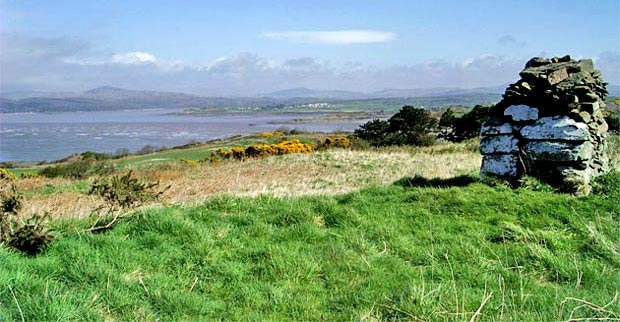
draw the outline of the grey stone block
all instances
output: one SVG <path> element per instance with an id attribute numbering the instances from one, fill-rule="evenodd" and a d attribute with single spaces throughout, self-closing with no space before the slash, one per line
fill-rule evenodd
<path id="1" fill-rule="evenodd" d="M 553 140 L 576 141 L 587 141 L 590 136 L 588 132 L 588 126 L 584 123 L 578 122 L 566 116 L 554 116 L 552 117 L 544 117 L 535 122 L 534 124 L 523 127 L 520 132 L 522 137 L 529 140 Z"/>
<path id="2" fill-rule="evenodd" d="M 518 158 L 516 155 L 508 154 L 501 155 L 484 155 L 480 172 L 481 177 L 484 177 L 486 175 L 494 175 L 504 177 L 515 177 L 517 174 L 517 166 Z"/>
<path id="3" fill-rule="evenodd" d="M 493 124 L 495 123 L 488 122 L 484 122 L 481 127 L 481 136 L 499 135 L 504 134 L 512 134 L 513 130 L 513 126 L 509 123 Z"/>
<path id="4" fill-rule="evenodd" d="M 515 153 L 519 151 L 518 144 L 518 139 L 512 135 L 498 135 L 494 136 L 488 136 L 481 139 L 480 145 L 480 149 L 481 153 L 485 155 L 490 154 L 504 154 Z"/>
<path id="5" fill-rule="evenodd" d="M 589 142 L 578 144 L 567 142 L 534 141 L 533 141 L 525 144 L 524 147 L 524 151 L 528 157 L 534 160 L 541 161 L 571 162 L 578 161 L 583 161 L 591 159 L 593 154 L 593 145 Z"/>

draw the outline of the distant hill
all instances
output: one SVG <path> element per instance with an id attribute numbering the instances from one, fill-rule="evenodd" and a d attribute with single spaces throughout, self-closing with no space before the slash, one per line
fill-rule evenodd
<path id="1" fill-rule="evenodd" d="M 199 96 L 182 93 L 172 92 L 144 91 L 131 90 L 109 86 L 104 86 L 102 87 L 98 87 L 84 92 L 81 96 L 89 98 L 105 100 L 114 100 L 137 99 L 172 99 L 179 100 L 184 99 L 189 100 L 202 98 Z"/>
<path id="2" fill-rule="evenodd" d="M 206 108 L 217 107 L 264 106 L 275 103 L 273 101 L 261 98 L 236 98 L 214 97 L 203 97 L 184 93 L 149 91 L 137 91 L 108 86 L 88 90 L 82 93 L 72 93 L 64 98 L 55 93 L 47 97 L 39 96 L 42 92 L 33 92 L 34 96 L 23 98 L 24 93 L 9 93 L 9 95 L 2 94 L 0 101 L 0 112 L 6 113 L 25 112 L 47 112 L 80 111 L 115 110 L 132 109 L 161 108 Z"/>
<path id="3" fill-rule="evenodd" d="M 206 97 L 178 92 L 146 91 L 132 90 L 109 86 L 104 86 L 85 91 L 81 93 L 67 92 L 13 92 L 0 94 L 0 113 L 35 112 L 90 111 L 159 108 L 176 108 L 180 109 L 195 108 L 203 109 L 218 108 L 256 107 L 265 109 L 312 103 L 365 102 L 372 102 L 396 104 L 408 104 L 432 107 L 454 104 L 461 105 L 487 104 L 498 101 L 505 86 L 492 88 L 464 89 L 450 88 L 412 89 L 386 89 L 381 91 L 370 93 L 336 90 L 316 90 L 305 88 L 296 88 L 268 93 L 253 97 Z"/>

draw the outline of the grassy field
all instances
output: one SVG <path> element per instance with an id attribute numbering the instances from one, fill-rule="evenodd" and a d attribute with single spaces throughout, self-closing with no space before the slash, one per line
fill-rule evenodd
<path id="1" fill-rule="evenodd" d="M 612 321 L 620 318 L 620 191 L 581 197 L 551 192 L 535 185 L 514 190 L 500 185 L 492 187 L 476 182 L 480 159 L 475 141 L 459 144 L 442 144 L 424 148 L 391 148 L 360 150 L 328 150 L 315 153 L 186 166 L 178 160 L 210 151 L 206 146 L 122 159 L 122 169 L 134 169 L 137 175 L 170 184 L 163 206 L 153 205 L 142 208 L 110 230 L 100 233 L 85 232 L 95 219 L 88 216 L 101 202 L 85 194 L 93 179 L 76 180 L 37 178 L 16 181 L 24 196 L 24 213 L 50 211 L 58 239 L 36 257 L 27 256 L 0 245 L 0 321 Z M 610 138 L 614 165 L 618 166 L 618 137 Z M 234 141 L 216 143 L 226 147 L 239 144 Z"/>
<path id="2" fill-rule="evenodd" d="M 481 160 L 475 142 L 464 144 L 443 144 L 426 148 L 389 148 L 358 151 L 337 149 L 307 154 L 294 154 L 262 159 L 251 159 L 241 162 L 205 163 L 197 167 L 188 166 L 179 161 L 184 156 L 183 149 L 117 160 L 120 169 L 133 169 L 137 176 L 159 181 L 162 186 L 172 186 L 165 194 L 165 201 L 176 204 L 195 204 L 215 195 L 256 196 L 267 193 L 279 196 L 328 195 L 351 192 L 367 187 L 389 184 L 405 176 L 417 176 L 446 178 L 476 172 Z M 25 203 L 29 206 L 22 209 L 22 214 L 49 212 L 53 218 L 86 217 L 101 204 L 97 200 L 84 194 L 94 179 L 72 180 L 60 178 L 40 178 L 17 180 L 17 186 L 25 195 Z M 209 153 L 213 148 L 199 147 L 190 149 L 185 156 L 198 153 Z"/>
<path id="3" fill-rule="evenodd" d="M 0 247 L 0 321 L 231 321 L 456 321 L 471 320 L 478 310 L 477 321 L 563 321 L 572 318 L 620 318 L 620 207 L 615 199 L 603 196 L 578 198 L 567 195 L 487 186 L 473 182 L 475 178 L 464 176 L 445 180 L 412 179 L 332 197 L 284 197 L 262 196 L 254 198 L 218 197 L 194 207 L 175 206 L 145 210 L 111 230 L 100 234 L 81 233 L 88 223 L 78 220 L 55 222 L 65 234 L 44 253 L 34 259 Z"/>

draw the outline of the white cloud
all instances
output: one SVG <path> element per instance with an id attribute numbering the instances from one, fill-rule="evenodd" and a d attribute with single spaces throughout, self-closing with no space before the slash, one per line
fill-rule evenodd
<path id="1" fill-rule="evenodd" d="M 0 34 L 0 48 L 5 49 L 0 56 L 0 91 L 29 90 L 60 91 L 78 91 L 106 85 L 136 89 L 190 92 L 201 95 L 220 95 L 245 96 L 298 87 L 321 89 L 337 89 L 370 92 L 388 88 L 416 88 L 449 87 L 468 88 L 498 85 L 516 81 L 528 57 L 511 58 L 490 54 L 479 55 L 459 62 L 439 60 L 414 64 L 379 67 L 356 62 L 334 66 L 328 62 L 312 57 L 296 57 L 280 61 L 250 53 L 243 53 L 222 57 L 206 67 L 188 65 L 181 62 L 162 59 L 143 51 L 114 54 L 96 51 L 87 43 L 68 38 L 33 38 L 21 35 Z M 614 85 L 620 83 L 620 52 L 614 51 L 600 54 L 594 66 L 601 70 L 605 79 Z"/>
<path id="2" fill-rule="evenodd" d="M 119 53 L 112 55 L 112 61 L 116 63 L 127 64 L 138 64 L 151 63 L 155 63 L 157 60 L 155 56 L 147 52 L 139 51 L 132 51 L 134 52 Z"/>
<path id="3" fill-rule="evenodd" d="M 387 42 L 395 39 L 396 35 L 391 32 L 372 30 L 334 30 L 332 31 L 295 31 L 273 32 L 267 32 L 260 34 L 261 38 L 307 43 L 332 44 L 357 44 L 376 43 Z"/>

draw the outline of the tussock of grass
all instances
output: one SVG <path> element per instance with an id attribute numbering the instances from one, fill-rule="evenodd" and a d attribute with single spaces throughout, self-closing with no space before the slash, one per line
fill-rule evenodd
<path id="1" fill-rule="evenodd" d="M 616 200 L 597 195 L 581 198 L 547 192 L 490 187 L 465 180 L 425 180 L 413 179 L 333 197 L 288 197 L 262 196 L 255 198 L 220 196 L 193 207 L 176 206 L 144 211 L 103 234 L 77 233 L 89 224 L 82 219 L 57 222 L 66 234 L 35 259 L 0 247 L 0 320 L 13 321 L 131 320 L 302 321 L 396 321 L 469 321 L 478 310 L 476 321 L 549 321 L 585 318 L 620 318 L 620 269 L 617 246 L 620 242 L 620 207 Z"/>

